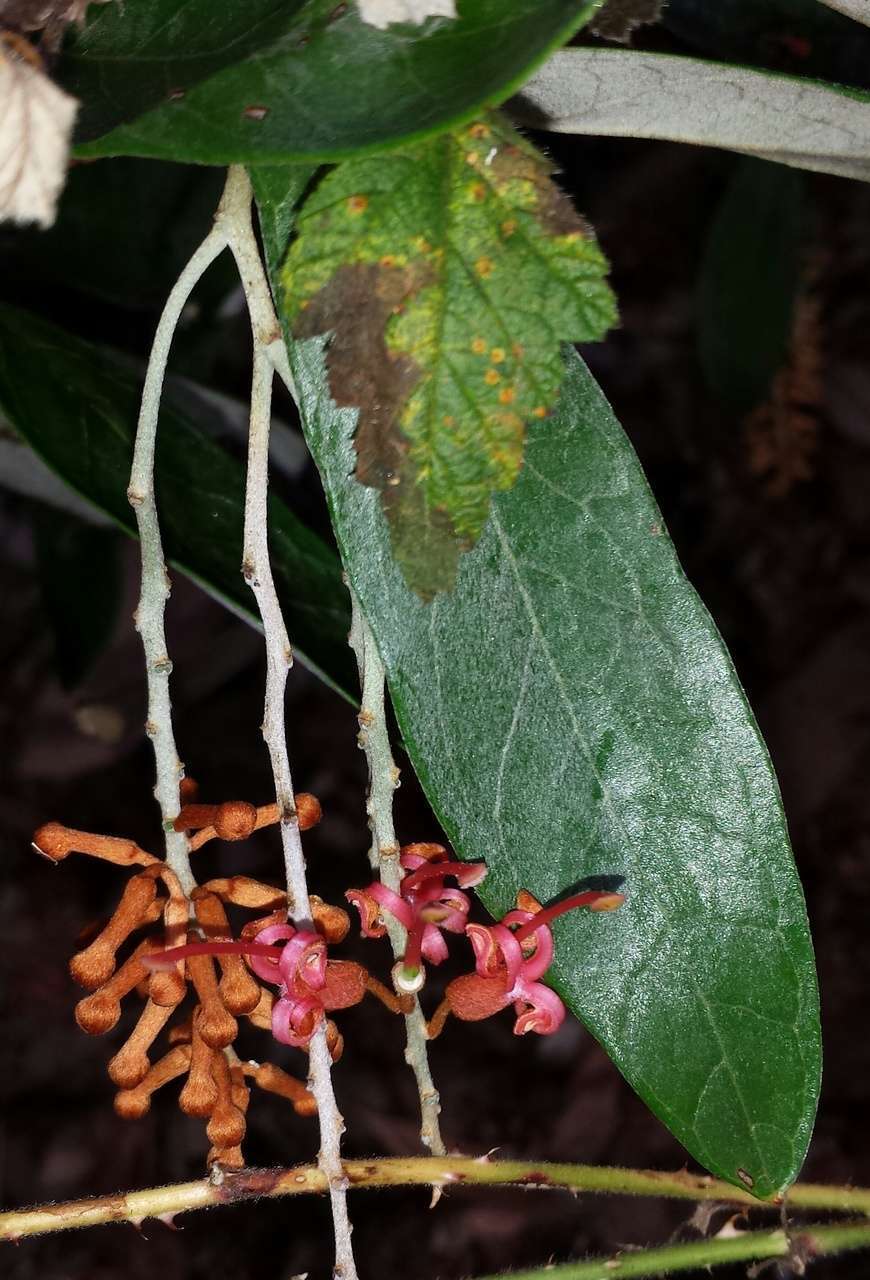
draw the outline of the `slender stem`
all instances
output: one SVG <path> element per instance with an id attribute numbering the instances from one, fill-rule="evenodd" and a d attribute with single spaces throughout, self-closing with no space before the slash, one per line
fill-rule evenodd
<path id="1" fill-rule="evenodd" d="M 485 1277 L 481 1280 L 612 1280 L 613 1276 L 633 1278 L 650 1277 L 738 1262 L 784 1259 L 790 1275 L 804 1275 L 808 1260 L 870 1246 L 870 1225 L 859 1221 L 835 1227 L 812 1225 L 793 1235 L 783 1230 L 740 1232 L 691 1242 L 629 1252 L 620 1252 L 612 1257 L 516 1272 L 504 1277 Z"/>
<path id="2" fill-rule="evenodd" d="M 733 1186 L 704 1175 L 542 1162 L 486 1160 L 467 1157 L 429 1157 L 347 1160 L 343 1166 L 350 1187 L 363 1189 L 396 1186 L 516 1186 L 527 1189 L 660 1197 L 692 1202 L 711 1202 L 744 1210 L 780 1211 L 778 1202 L 761 1202 Z M 220 1185 L 203 1180 L 0 1213 L 0 1241 L 117 1221 L 141 1222 L 145 1217 L 157 1217 L 259 1198 L 325 1192 L 328 1180 L 317 1165 L 227 1173 Z M 842 1212 L 870 1216 L 870 1188 L 798 1184 L 788 1192 L 788 1209 Z"/>
<path id="3" fill-rule="evenodd" d="M 284 695 L 292 654 L 270 564 L 267 527 L 268 457 L 273 375 L 276 367 L 276 347 L 283 344 L 251 222 L 251 186 L 244 168 L 232 166 L 218 217 L 239 269 L 251 317 L 254 351 L 242 569 L 254 595 L 263 625 L 266 647 L 266 683 L 263 736 L 270 756 L 279 814 L 288 892 L 288 913 L 299 927 L 311 927 L 311 909 L 286 738 Z M 334 1094 L 325 1022 L 321 1022 L 309 1045 L 310 1088 L 317 1102 L 320 1132 L 319 1166 L 329 1187 L 335 1236 L 335 1276 L 342 1280 L 357 1280 L 346 1199 L 347 1181 L 341 1158 L 340 1143 L 344 1127 Z"/>
<path id="4" fill-rule="evenodd" d="M 201 275 L 226 246 L 226 239 L 217 224 L 190 259 L 170 293 L 155 334 L 148 365 L 136 435 L 132 468 L 127 495 L 136 517 L 141 547 L 141 593 L 135 619 L 143 644 L 147 676 L 148 704 L 146 731 L 152 742 L 156 765 L 155 795 L 160 807 L 164 829 L 167 862 L 177 876 L 186 894 L 196 886 L 189 864 L 186 834 L 173 831 L 173 823 L 180 810 L 179 783 L 184 771 L 177 753 L 172 724 L 169 678 L 172 667 L 168 654 L 164 626 L 165 605 L 171 590 L 164 558 L 154 491 L 154 465 L 159 408 L 170 344 L 183 308 Z"/>
<path id="5" fill-rule="evenodd" d="M 393 794 L 399 783 L 399 772 L 392 758 L 385 712 L 385 672 L 373 635 L 355 593 L 351 588 L 352 622 L 349 640 L 357 659 L 362 690 L 359 743 L 366 755 L 369 777 L 367 809 L 372 837 L 370 859 L 383 884 L 398 894 L 401 886 L 398 844 L 393 823 Z M 414 1072 L 421 1107 L 421 1142 L 437 1157 L 446 1153 L 439 1125 L 440 1101 L 429 1066 L 425 1018 L 415 995 L 412 1010 L 405 1015 L 406 1035 L 405 1060 Z M 394 956 L 399 962 L 406 952 L 407 936 L 404 927 L 388 912 L 384 917 Z"/>

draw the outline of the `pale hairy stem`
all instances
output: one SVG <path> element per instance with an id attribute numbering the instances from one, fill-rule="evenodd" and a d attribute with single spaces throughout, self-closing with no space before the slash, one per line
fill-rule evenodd
<path id="1" fill-rule="evenodd" d="M 134 621 L 143 643 L 147 680 L 148 702 L 146 730 L 152 742 L 156 765 L 155 795 L 160 808 L 163 823 L 167 863 L 176 874 L 186 895 L 196 886 L 190 867 L 186 835 L 173 831 L 173 823 L 180 810 L 179 785 L 183 773 L 174 738 L 169 682 L 172 666 L 167 649 L 164 622 L 165 607 L 171 590 L 164 557 L 154 490 L 154 465 L 160 401 L 171 341 L 184 306 L 203 273 L 226 246 L 226 240 L 217 224 L 192 256 L 170 293 L 157 327 L 149 359 L 136 434 L 132 468 L 127 494 L 137 521 L 141 553 L 141 594 Z"/>
<path id="2" fill-rule="evenodd" d="M 750 1210 L 780 1213 L 779 1203 L 755 1201 L 748 1193 L 706 1175 L 542 1162 L 494 1160 L 466 1157 L 347 1160 L 344 1167 L 350 1187 L 364 1189 L 405 1186 L 444 1188 L 460 1186 L 513 1186 L 527 1189 L 664 1198 L 720 1205 L 745 1212 Z M 324 1193 L 328 1184 L 323 1172 L 316 1164 L 288 1168 L 252 1169 L 226 1175 L 219 1186 L 208 1179 L 0 1213 L 0 1240 L 9 1240 L 120 1221 L 142 1222 L 146 1218 L 171 1218 L 176 1214 L 266 1197 Z M 838 1212 L 863 1216 L 862 1231 L 870 1233 L 870 1188 L 798 1183 L 788 1193 L 788 1209 Z M 852 1231 L 848 1224 L 830 1229 Z"/>
<path id="3" fill-rule="evenodd" d="M 372 838 L 370 857 L 373 868 L 387 887 L 399 894 L 401 879 L 399 848 L 393 823 L 393 794 L 399 783 L 399 772 L 392 757 L 385 711 L 385 672 L 373 635 L 354 591 L 350 589 L 352 608 L 350 644 L 356 656 L 361 682 L 361 698 L 359 743 L 366 756 L 369 779 L 367 809 Z M 405 1015 L 406 1037 L 405 1060 L 414 1072 L 419 1094 L 421 1113 L 421 1142 L 436 1156 L 446 1153 L 439 1126 L 440 1100 L 430 1070 L 425 1018 L 415 994 L 412 1011 Z M 389 912 L 384 917 L 394 956 L 398 962 L 405 952 L 406 930 Z"/>
<path id="4" fill-rule="evenodd" d="M 267 531 L 268 459 L 273 374 L 277 366 L 276 347 L 284 348 L 251 222 L 251 186 L 244 168 L 232 166 L 218 217 L 240 272 L 251 317 L 254 353 L 245 509 L 242 572 L 254 595 L 263 626 L 266 648 L 266 692 L 262 731 L 273 773 L 287 881 L 289 914 L 299 927 L 313 927 L 304 856 L 296 812 L 285 725 L 284 694 L 292 653 L 271 570 Z M 341 1280 L 357 1280 L 346 1197 L 347 1180 L 341 1158 L 340 1144 L 344 1126 L 332 1086 L 331 1065 L 324 1021 L 312 1037 L 309 1050 L 310 1074 L 309 1087 L 317 1102 L 320 1133 L 319 1167 L 329 1187 L 335 1237 L 335 1275 Z"/>

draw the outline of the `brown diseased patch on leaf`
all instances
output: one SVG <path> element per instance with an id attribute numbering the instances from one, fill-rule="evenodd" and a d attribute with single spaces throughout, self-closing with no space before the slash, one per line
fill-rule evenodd
<path id="1" fill-rule="evenodd" d="M 423 374 L 410 357 L 389 351 L 385 336 L 390 318 L 429 281 L 428 269 L 421 263 L 406 267 L 359 263 L 342 265 L 297 317 L 293 331 L 296 338 L 307 338 L 331 331 L 326 360 L 331 396 L 338 406 L 360 410 L 355 438 L 358 482 L 381 491 L 383 506 L 394 531 L 395 551 L 411 583 L 415 579 L 414 563 L 425 564 L 430 577 L 432 563 L 441 564 L 444 588 L 451 585 L 460 550 L 453 527 L 446 513 L 428 509 L 409 456 L 410 443 L 398 424 L 402 408 Z M 348 315 L 355 317 L 352 326 L 347 324 Z"/>

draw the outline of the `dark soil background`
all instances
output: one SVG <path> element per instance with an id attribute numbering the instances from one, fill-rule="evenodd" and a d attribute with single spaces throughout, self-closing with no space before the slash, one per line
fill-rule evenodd
<path id="1" fill-rule="evenodd" d="M 623 324 L 605 344 L 585 353 L 644 463 L 687 572 L 725 635 L 766 737 L 779 775 L 815 937 L 822 996 L 826 1060 L 821 1109 L 805 1175 L 811 1180 L 870 1183 L 870 1040 L 868 1023 L 870 872 L 870 191 L 856 182 L 809 175 L 802 300 L 812 302 L 819 321 L 807 337 L 823 381 L 818 401 L 783 419 L 766 441 L 764 471 L 751 432 L 706 389 L 696 354 L 698 274 L 710 225 L 736 160 L 704 150 L 645 143 L 553 140 L 550 145 L 610 258 Z M 32 505 L 0 490 L 1 673 L 0 837 L 4 870 L 0 894 L 5 1010 L 1 1077 L 4 1099 L 3 1207 L 201 1177 L 207 1144 L 200 1123 L 179 1114 L 168 1087 L 141 1123 L 117 1119 L 105 1066 L 123 1033 L 90 1040 L 76 1029 L 66 964 L 80 930 L 112 909 L 125 873 L 75 857 L 56 869 L 29 852 L 30 833 L 45 819 L 132 837 L 157 850 L 160 830 L 151 796 L 153 760 L 141 734 L 144 700 L 140 650 L 130 619 L 136 592 L 136 548 L 124 545 L 124 600 L 113 635 L 87 679 L 72 691 L 61 688 L 35 564 Z M 678 1169 L 686 1154 L 634 1095 L 587 1032 L 571 1020 L 552 1040 L 516 1039 L 507 1016 L 478 1025 L 451 1026 L 431 1050 L 447 1144 L 456 1152 Z M 363 1276 L 449 1280 L 696 1234 L 689 1206 L 550 1194 L 464 1191 L 448 1194 L 432 1212 L 425 1191 L 354 1194 L 355 1244 Z M 139 1280 L 259 1280 L 328 1274 L 330 1226 L 326 1204 L 300 1199 L 237 1206 L 182 1218 L 177 1233 L 160 1222 L 113 1226 L 6 1246 L 1 1267 L 9 1280 Z M 269 799 L 269 773 L 259 734 L 263 672 L 258 636 L 187 581 L 176 579 L 169 614 L 177 730 L 182 756 L 207 798 Z M 307 839 L 314 889 L 332 901 L 367 877 L 363 760 L 356 747 L 354 710 L 299 666 L 290 681 L 287 708 L 297 786 L 320 796 L 326 819 Z M 351 1155 L 416 1153 L 418 1145 L 413 1082 L 401 1059 L 401 1026 L 379 1008 L 360 1007 L 340 1017 L 347 1048 L 335 1075 Z M 156 313 L 153 304 L 124 308 L 80 296 L 63 282 L 48 300 L 40 282 L 18 275 L 12 296 L 66 322 L 79 305 L 79 330 L 143 355 Z M 305 1161 L 316 1153 L 314 1127 L 270 1095 L 253 1094 L 245 1150 L 251 1166 Z M 242 871 L 278 881 L 279 838 L 267 831 L 243 845 L 210 847 L 197 857 L 203 876 Z M 247 344 L 244 317 L 228 317 L 215 334 L 214 385 L 243 396 Z M 437 829 L 408 766 L 399 795 L 399 832 L 403 840 L 437 838 Z M 316 476 L 310 467 L 288 495 L 326 533 Z M 303 1057 L 251 1031 L 245 1050 L 302 1071 Z M 866 1276 L 867 1261 L 857 1258 L 814 1265 L 818 1277 Z M 379 955 L 350 940 L 347 954 Z"/>

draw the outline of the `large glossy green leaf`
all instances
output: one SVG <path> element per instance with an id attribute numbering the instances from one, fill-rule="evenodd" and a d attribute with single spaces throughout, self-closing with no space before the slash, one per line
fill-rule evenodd
<path id="1" fill-rule="evenodd" d="M 605 1047 L 632 1085 L 701 1163 L 723 1177 L 764 1197 L 790 1184 L 802 1163 L 815 1113 L 820 1066 L 817 990 L 805 909 L 769 758 L 715 625 L 685 579 L 630 444 L 580 358 L 571 352 L 562 397 L 553 418 L 532 426 L 524 468 L 514 490 L 497 496 L 480 541 L 460 562 L 456 588 L 427 605 L 408 590 L 393 559 L 378 495 L 352 478 L 354 413 L 335 409 L 327 395 L 321 343 L 308 341 L 293 351 L 307 435 L 323 477 L 345 565 L 378 640 L 403 738 L 431 804 L 462 857 L 486 858 L 490 871 L 479 892 L 495 915 L 507 910 L 522 887 L 547 900 L 590 878 L 621 883 L 628 902 L 614 915 L 567 916 L 557 922 L 553 983 Z"/>
<path id="2" fill-rule="evenodd" d="M 81 341 L 35 317 L 11 307 L 0 307 L 0 409 L 19 433 L 64 480 L 132 535 L 136 526 L 126 496 L 140 389 L 139 380 L 114 353 Z M 252 605 L 240 571 L 244 501 L 244 467 L 196 429 L 188 415 L 168 405 L 161 412 L 156 463 L 156 486 L 166 553 L 170 561 L 238 612 L 249 615 Z M 269 507 L 270 535 L 278 590 L 298 655 L 339 691 L 356 687 L 347 651 L 348 607 L 336 555 L 296 519 L 283 502 L 273 497 Z"/>
<path id="3" fill-rule="evenodd" d="M 67 49 L 58 71 L 64 86 L 83 101 L 79 124 L 79 155 L 134 155 L 217 164 L 237 162 L 266 164 L 299 159 L 331 160 L 424 136 L 474 116 L 484 106 L 502 102 L 552 49 L 565 41 L 596 10 L 596 0 L 459 0 L 459 19 L 433 18 L 418 26 L 404 24 L 379 30 L 362 22 L 355 4 L 321 0 L 196 0 L 152 0 L 147 4 L 91 8 L 91 21 Z"/>

